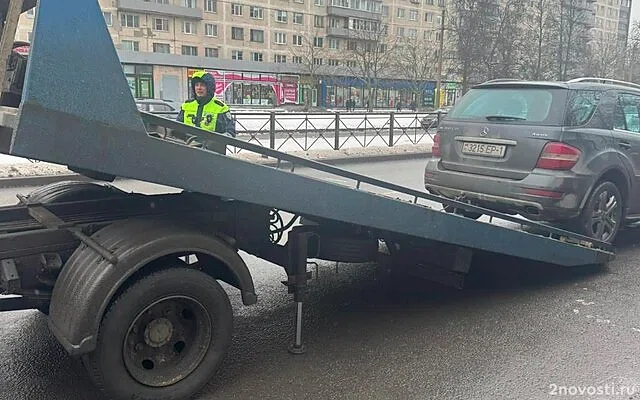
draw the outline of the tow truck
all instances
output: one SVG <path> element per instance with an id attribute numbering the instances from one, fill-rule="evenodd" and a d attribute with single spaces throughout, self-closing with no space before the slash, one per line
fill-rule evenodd
<path id="1" fill-rule="evenodd" d="M 217 371 L 232 341 L 233 319 L 229 298 L 220 281 L 237 290 L 244 305 L 249 307 L 260 300 L 240 250 L 281 266 L 288 277 L 283 283 L 297 305 L 290 353 L 299 354 L 306 352 L 302 336 L 304 295 L 310 278 L 309 259 L 354 263 L 378 262 L 384 255 L 390 268 L 401 267 L 401 260 L 416 260 L 429 278 L 461 287 L 475 254 L 488 253 L 573 267 L 608 263 L 616 254 L 609 243 L 423 192 L 203 130 L 137 110 L 97 0 L 0 1 L 0 11 L 5 16 L 0 51 L 2 61 L 10 58 L 17 19 L 28 7 L 36 7 L 33 35 L 22 83 L 16 70 L 3 71 L 3 97 L 9 96 L 0 109 L 0 153 L 62 165 L 92 180 L 65 181 L 43 186 L 17 198 L 15 204 L 0 208 L 0 311 L 37 309 L 45 313 L 51 332 L 71 356 L 81 359 L 95 385 L 114 399 L 185 399 L 194 396 Z M 112 182 L 119 177 L 179 188 L 177 193 L 146 194 L 119 190 Z M 510 222 L 514 228 L 435 209 L 432 202 Z M 276 160 L 268 165 L 235 158 L 226 153 L 229 146 Z M 167 130 L 185 132 L 191 143 L 179 140 Z M 321 172 L 324 178 L 306 176 L 303 170 Z"/>

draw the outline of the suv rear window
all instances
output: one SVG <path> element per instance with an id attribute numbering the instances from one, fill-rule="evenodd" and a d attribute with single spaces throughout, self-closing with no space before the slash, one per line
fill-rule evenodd
<path id="1" fill-rule="evenodd" d="M 560 126 L 564 120 L 563 115 L 567 93 L 567 89 L 557 88 L 535 87 L 503 87 L 473 88 L 466 95 L 462 97 L 453 109 L 447 116 L 447 120 L 474 120 L 486 122 L 489 120 L 499 122 L 545 125 Z"/>

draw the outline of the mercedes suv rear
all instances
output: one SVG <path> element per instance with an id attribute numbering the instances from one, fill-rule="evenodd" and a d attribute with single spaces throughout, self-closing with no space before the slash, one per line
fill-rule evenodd
<path id="1" fill-rule="evenodd" d="M 463 96 L 441 123 L 434 139 L 433 158 L 427 162 L 424 175 L 425 187 L 430 192 L 511 214 L 519 214 L 529 219 L 552 222 L 602 240 L 612 242 L 624 220 L 636 220 L 640 211 L 640 195 L 636 176 L 640 176 L 640 127 L 639 122 L 640 86 L 616 81 L 586 78 L 565 82 L 492 81 L 476 86 Z"/>

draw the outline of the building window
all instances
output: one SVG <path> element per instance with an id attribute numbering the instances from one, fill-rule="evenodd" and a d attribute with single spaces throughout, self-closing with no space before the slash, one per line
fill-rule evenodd
<path id="1" fill-rule="evenodd" d="M 324 27 L 324 16 L 320 16 L 316 15 L 315 17 L 314 15 L 314 27 L 318 27 L 320 28 Z"/>
<path id="2" fill-rule="evenodd" d="M 425 15 L 425 21 L 428 22 L 433 22 L 433 13 L 430 12 L 426 12 Z"/>
<path id="3" fill-rule="evenodd" d="M 197 1 L 195 0 L 184 0 L 184 7 L 189 8 L 197 8 Z"/>
<path id="4" fill-rule="evenodd" d="M 397 36 L 400 37 L 404 37 L 404 27 L 397 27 Z"/>
<path id="5" fill-rule="evenodd" d="M 243 15 L 243 5 L 241 4 L 232 3 L 231 12 L 232 15 L 241 16 Z"/>
<path id="6" fill-rule="evenodd" d="M 257 62 L 262 62 L 263 60 L 263 54 L 261 53 L 256 52 L 252 53 L 252 61 Z"/>
<path id="7" fill-rule="evenodd" d="M 323 65 L 323 59 L 319 58 L 313 58 L 313 64 L 316 65 Z"/>
<path id="8" fill-rule="evenodd" d="M 301 64 L 302 64 L 303 61 L 301 56 L 292 56 L 292 63 Z"/>
<path id="9" fill-rule="evenodd" d="M 192 22 L 188 21 L 184 21 L 183 26 L 183 33 L 192 35 L 197 34 L 196 24 Z"/>
<path id="10" fill-rule="evenodd" d="M 250 32 L 250 41 L 252 42 L 263 43 L 264 41 L 264 31 L 262 30 L 251 29 Z"/>
<path id="11" fill-rule="evenodd" d="M 139 21 L 139 17 L 138 15 L 128 14 L 121 14 L 121 26 L 124 27 L 133 28 L 137 28 L 140 26 Z"/>
<path id="12" fill-rule="evenodd" d="M 300 24 L 300 25 L 304 24 L 304 15 L 305 14 L 301 13 L 294 12 L 292 18 L 293 24 Z"/>
<path id="13" fill-rule="evenodd" d="M 288 15 L 287 11 L 281 10 L 276 10 L 275 15 L 276 22 L 287 23 L 288 19 Z"/>
<path id="14" fill-rule="evenodd" d="M 282 32 L 276 32 L 275 35 L 275 39 L 274 39 L 276 44 L 286 44 L 286 33 Z"/>
<path id="15" fill-rule="evenodd" d="M 123 50 L 132 51 L 139 51 L 139 41 L 123 40 L 121 42 L 121 47 Z"/>
<path id="16" fill-rule="evenodd" d="M 168 54 L 172 51 L 170 51 L 170 46 L 169 44 L 161 43 L 153 43 L 153 52 L 156 53 L 161 53 Z"/>
<path id="17" fill-rule="evenodd" d="M 145 65 L 123 64 L 123 70 L 132 94 L 135 98 L 154 98 L 153 72 L 153 67 L 149 65 Z"/>
<path id="18" fill-rule="evenodd" d="M 219 49 L 217 48 L 211 48 L 207 47 L 206 49 L 205 47 L 205 57 L 216 58 L 220 57 L 219 56 Z"/>
<path id="19" fill-rule="evenodd" d="M 412 21 L 417 21 L 418 19 L 418 10 L 413 10 L 412 8 L 409 13 L 409 19 Z"/>
<path id="20" fill-rule="evenodd" d="M 357 64 L 356 63 L 355 61 L 347 61 L 346 63 L 347 67 L 351 68 L 355 68 Z"/>
<path id="21" fill-rule="evenodd" d="M 154 21 L 154 29 L 157 31 L 161 31 L 168 32 L 169 30 L 169 23 L 168 19 L 162 18 L 155 18 Z"/>
<path id="22" fill-rule="evenodd" d="M 243 51 L 239 50 L 232 50 L 232 59 L 235 60 L 243 60 Z"/>
<path id="23" fill-rule="evenodd" d="M 263 19 L 263 8 L 261 7 L 250 6 L 250 17 L 254 19 Z"/>
<path id="24" fill-rule="evenodd" d="M 300 35 L 293 35 L 293 45 L 298 46 L 302 46 L 303 44 L 303 37 Z"/>
<path id="25" fill-rule="evenodd" d="M 334 59 L 328 59 L 327 61 L 329 66 L 339 66 L 340 64 L 338 60 Z"/>
<path id="26" fill-rule="evenodd" d="M 314 37 L 314 47 L 322 48 L 324 44 L 324 38 L 322 37 Z"/>
<path id="27" fill-rule="evenodd" d="M 337 39 L 331 38 L 329 39 L 328 40 L 328 44 L 330 49 L 339 49 L 339 40 Z"/>
<path id="28" fill-rule="evenodd" d="M 243 28 L 239 27 L 232 27 L 232 39 L 235 40 L 243 40 L 244 36 L 244 32 Z"/>
<path id="29" fill-rule="evenodd" d="M 276 54 L 274 57 L 274 62 L 277 63 L 286 63 L 286 55 Z"/>
<path id="30" fill-rule="evenodd" d="M 348 50 L 353 51 L 355 51 L 357 48 L 357 42 L 350 40 L 347 45 Z"/>
<path id="31" fill-rule="evenodd" d="M 198 54 L 198 48 L 195 46 L 183 45 L 181 49 L 182 53 L 182 55 L 193 56 L 197 56 Z"/>
<path id="32" fill-rule="evenodd" d="M 206 23 L 205 26 L 205 35 L 209 37 L 217 37 L 218 35 L 218 29 L 217 25 L 208 23 Z"/>
<path id="33" fill-rule="evenodd" d="M 405 9 L 401 8 L 398 8 L 397 11 L 397 17 L 400 18 L 404 18 L 405 16 Z"/>
<path id="34" fill-rule="evenodd" d="M 383 5 L 382 8 L 382 12 L 383 16 L 389 16 L 389 6 Z"/>
<path id="35" fill-rule="evenodd" d="M 103 12 L 103 15 L 107 26 L 112 26 L 113 21 L 112 14 L 111 12 Z"/>
<path id="36" fill-rule="evenodd" d="M 417 37 L 417 30 L 413 28 L 410 28 L 409 27 L 407 36 L 412 39 L 416 39 Z"/>
<path id="37" fill-rule="evenodd" d="M 324 6 L 324 0 L 314 0 L 314 4 L 317 6 Z"/>
<path id="38" fill-rule="evenodd" d="M 217 0 L 205 0 L 205 4 L 204 9 L 205 12 L 209 12 L 216 13 L 217 11 Z"/>
<path id="39" fill-rule="evenodd" d="M 445 0 L 438 0 L 438 6 L 443 7 L 445 6 Z"/>

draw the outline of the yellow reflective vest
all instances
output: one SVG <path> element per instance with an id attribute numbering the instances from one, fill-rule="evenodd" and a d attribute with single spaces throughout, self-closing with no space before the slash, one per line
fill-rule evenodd
<path id="1" fill-rule="evenodd" d="M 213 98 L 212 100 L 205 104 L 202 111 L 202 115 L 199 122 L 197 117 L 199 105 L 199 103 L 195 100 L 183 103 L 182 108 L 184 115 L 183 120 L 185 124 L 198 127 L 211 132 L 216 132 L 216 127 L 218 115 L 230 111 L 230 107 L 218 99 Z"/>

